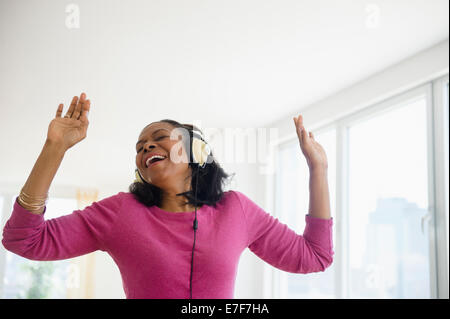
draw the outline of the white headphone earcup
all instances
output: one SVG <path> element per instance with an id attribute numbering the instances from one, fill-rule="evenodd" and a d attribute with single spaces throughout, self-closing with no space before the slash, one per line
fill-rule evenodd
<path id="1" fill-rule="evenodd" d="M 206 144 L 201 140 L 197 138 L 193 138 L 193 142 L 192 149 L 193 160 L 200 165 L 203 165 L 206 161 L 205 150 L 205 146 Z"/>

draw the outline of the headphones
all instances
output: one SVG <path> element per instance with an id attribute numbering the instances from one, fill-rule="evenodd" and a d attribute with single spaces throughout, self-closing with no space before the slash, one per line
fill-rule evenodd
<path id="1" fill-rule="evenodd" d="M 204 168 L 207 162 L 208 158 L 211 154 L 211 149 L 209 145 L 206 141 L 202 133 L 198 130 L 194 129 L 192 130 L 184 126 L 182 126 L 192 132 L 192 139 L 190 155 L 190 162 L 197 163 L 199 167 Z M 135 178 L 134 182 L 137 182 L 145 184 L 151 184 L 151 179 L 149 183 L 144 180 L 137 167 L 135 170 Z"/>
<path id="2" fill-rule="evenodd" d="M 192 299 L 192 285 L 193 263 L 195 245 L 196 237 L 196 230 L 198 229 L 197 212 L 197 198 L 198 172 L 200 168 L 204 168 L 207 162 L 208 158 L 211 154 L 211 149 L 209 145 L 206 141 L 201 132 L 193 127 L 193 129 L 192 130 L 185 126 L 182 127 L 189 130 L 192 134 L 190 156 L 190 162 L 197 163 L 197 174 L 195 192 L 195 218 L 193 223 L 194 235 L 194 240 L 191 259 L 190 286 L 190 299 Z M 144 180 L 140 173 L 138 168 L 136 168 L 135 173 L 136 178 L 134 182 L 145 183 L 150 184 Z"/>

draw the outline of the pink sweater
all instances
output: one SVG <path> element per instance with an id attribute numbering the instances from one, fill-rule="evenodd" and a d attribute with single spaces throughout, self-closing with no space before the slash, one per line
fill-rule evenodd
<path id="1" fill-rule="evenodd" d="M 3 230 L 2 243 L 7 250 L 32 260 L 58 260 L 72 258 L 98 250 L 105 251 L 113 258 L 121 273 L 124 290 L 127 298 L 139 298 L 176 299 L 189 298 L 191 258 L 194 236 L 193 226 L 194 212 L 171 213 L 165 211 L 156 206 L 147 207 L 136 200 L 132 193 L 120 192 L 115 195 L 93 203 L 82 210 L 76 210 L 70 214 L 56 218 L 45 220 L 44 214 L 38 215 L 30 213 L 15 202 L 13 211 Z M 235 279 L 240 256 L 247 247 L 260 258 L 276 268 L 287 272 L 299 274 L 324 271 L 333 261 L 332 230 L 333 219 L 321 219 L 305 215 L 306 225 L 303 235 L 298 234 L 265 211 L 239 191 L 227 191 L 215 207 L 205 205 L 197 210 L 198 227 L 196 235 L 192 284 L 192 298 L 233 299 Z"/>

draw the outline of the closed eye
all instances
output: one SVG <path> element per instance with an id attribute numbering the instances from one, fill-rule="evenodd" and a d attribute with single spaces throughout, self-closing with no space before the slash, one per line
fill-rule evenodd
<path id="1" fill-rule="evenodd" d="M 162 139 L 163 138 L 168 137 L 166 136 L 161 136 L 157 138 L 156 141 L 158 141 Z M 138 149 L 137 152 L 138 153 L 144 148 L 142 147 Z"/>

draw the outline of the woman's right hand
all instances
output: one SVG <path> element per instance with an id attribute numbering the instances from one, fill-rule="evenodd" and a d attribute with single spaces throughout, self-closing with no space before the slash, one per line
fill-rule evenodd
<path id="1" fill-rule="evenodd" d="M 88 113 L 90 109 L 90 100 L 86 100 L 86 94 L 82 93 L 79 100 L 77 96 L 73 97 L 71 104 L 65 116 L 61 117 L 63 109 L 63 104 L 61 103 L 58 107 L 55 118 L 50 123 L 48 128 L 47 141 L 61 146 L 65 151 L 82 140 L 86 137 L 87 129 L 89 124 L 88 117 Z"/>

